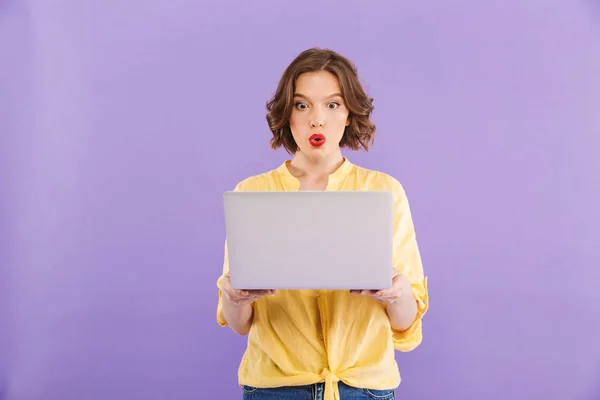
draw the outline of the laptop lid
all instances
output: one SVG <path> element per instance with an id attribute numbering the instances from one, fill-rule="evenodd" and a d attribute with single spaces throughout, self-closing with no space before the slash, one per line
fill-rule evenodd
<path id="1" fill-rule="evenodd" d="M 393 209 L 393 196 L 389 191 L 287 191 L 253 192 L 231 191 L 224 194 L 224 208 L 230 272 L 232 287 L 240 289 L 377 289 L 390 288 L 392 283 Z"/>

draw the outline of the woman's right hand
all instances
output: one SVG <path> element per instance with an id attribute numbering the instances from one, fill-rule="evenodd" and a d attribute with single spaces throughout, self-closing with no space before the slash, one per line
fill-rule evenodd
<path id="1" fill-rule="evenodd" d="M 228 272 L 224 277 L 221 287 L 224 299 L 238 306 L 250 304 L 264 296 L 271 295 L 275 294 L 276 290 L 243 290 L 235 289 L 231 287 L 230 276 Z"/>

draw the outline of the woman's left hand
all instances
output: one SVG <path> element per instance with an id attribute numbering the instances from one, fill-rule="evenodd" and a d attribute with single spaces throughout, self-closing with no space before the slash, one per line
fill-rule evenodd
<path id="1" fill-rule="evenodd" d="M 393 277 L 391 289 L 379 290 L 351 290 L 350 293 L 369 297 L 386 304 L 392 304 L 400 300 L 403 296 L 412 295 L 412 287 L 409 280 L 403 274 L 398 274 Z"/>

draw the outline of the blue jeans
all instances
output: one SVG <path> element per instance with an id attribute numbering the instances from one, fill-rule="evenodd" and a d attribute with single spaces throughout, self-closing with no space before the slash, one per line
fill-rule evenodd
<path id="1" fill-rule="evenodd" d="M 258 388 L 247 386 L 242 386 L 243 395 L 242 400 L 323 400 L 324 384 L 318 383 L 311 385 L 292 387 L 266 388 Z M 342 382 L 338 382 L 340 400 L 395 400 L 394 389 L 384 390 L 378 390 L 355 388 L 347 385 Z"/>

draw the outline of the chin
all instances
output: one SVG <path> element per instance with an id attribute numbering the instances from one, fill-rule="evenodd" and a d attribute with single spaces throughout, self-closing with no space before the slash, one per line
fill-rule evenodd
<path id="1" fill-rule="evenodd" d="M 306 156 L 312 159 L 319 159 L 324 158 L 328 156 L 332 153 L 331 149 L 329 149 L 324 146 L 319 148 L 311 147 L 310 147 L 304 151 L 303 152 Z"/>

